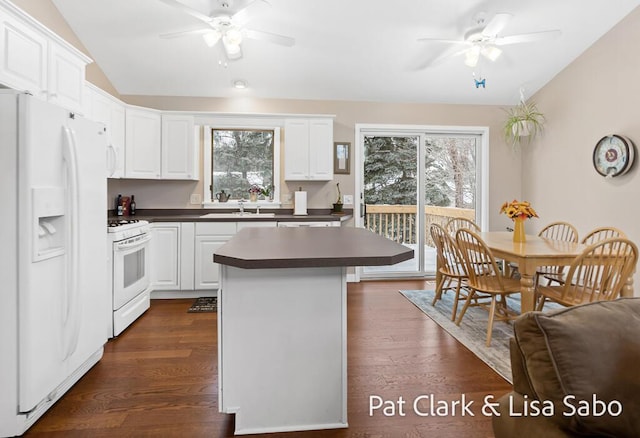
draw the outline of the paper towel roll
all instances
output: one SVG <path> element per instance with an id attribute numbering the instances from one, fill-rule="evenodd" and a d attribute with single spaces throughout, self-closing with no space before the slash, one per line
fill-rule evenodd
<path id="1" fill-rule="evenodd" d="M 301 191 L 296 191 L 294 199 L 294 215 L 307 215 L 307 192 Z"/>

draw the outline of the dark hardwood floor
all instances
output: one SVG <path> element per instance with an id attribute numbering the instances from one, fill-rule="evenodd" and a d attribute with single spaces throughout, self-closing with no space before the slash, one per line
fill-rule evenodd
<path id="1" fill-rule="evenodd" d="M 481 414 L 480 409 L 484 396 L 490 394 L 499 396 L 510 390 L 510 385 L 398 293 L 398 289 L 423 289 L 425 281 L 378 281 L 348 285 L 348 429 L 263 435 L 273 437 L 492 437 L 491 419 Z M 219 413 L 217 406 L 217 354 L 216 313 L 186 313 L 193 300 L 154 300 L 149 311 L 120 336 L 106 345 L 104 358 L 23 436 L 30 437 L 233 437 L 233 416 Z M 420 417 L 413 412 L 412 403 L 417 396 L 430 394 L 441 400 L 459 400 L 462 396 L 475 401 L 474 416 Z M 405 399 L 404 415 L 384 416 L 380 410 L 369 416 L 369 397 L 377 395 L 386 400 Z"/>

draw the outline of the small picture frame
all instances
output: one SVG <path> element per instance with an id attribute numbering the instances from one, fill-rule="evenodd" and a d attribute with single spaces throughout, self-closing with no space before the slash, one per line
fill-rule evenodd
<path id="1" fill-rule="evenodd" d="M 334 142 L 334 174 L 350 174 L 350 156 L 351 142 Z"/>

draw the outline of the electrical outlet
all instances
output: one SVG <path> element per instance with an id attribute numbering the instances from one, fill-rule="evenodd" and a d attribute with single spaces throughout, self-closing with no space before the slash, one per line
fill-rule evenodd
<path id="1" fill-rule="evenodd" d="M 343 203 L 346 205 L 353 205 L 353 195 L 344 195 L 343 198 Z"/>
<path id="2" fill-rule="evenodd" d="M 199 194 L 191 194 L 190 199 L 190 203 L 196 205 L 202 204 L 201 203 L 201 195 Z"/>
<path id="3" fill-rule="evenodd" d="M 292 201 L 292 194 L 290 193 L 288 193 L 283 196 L 283 202 L 286 203 L 291 203 Z"/>

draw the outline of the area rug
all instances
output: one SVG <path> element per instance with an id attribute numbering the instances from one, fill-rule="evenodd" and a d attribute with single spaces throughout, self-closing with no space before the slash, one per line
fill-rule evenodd
<path id="1" fill-rule="evenodd" d="M 195 301 L 191 307 L 188 310 L 189 313 L 217 312 L 217 297 L 198 297 Z"/>
<path id="2" fill-rule="evenodd" d="M 505 379 L 512 383 L 509 347 L 509 341 L 513 334 L 513 328 L 511 324 L 503 321 L 495 321 L 490 348 L 485 346 L 488 320 L 488 311 L 477 307 L 470 307 L 458 327 L 451 319 L 454 296 L 453 290 L 442 294 L 442 298 L 433 307 L 431 304 L 435 294 L 434 290 L 401 290 L 400 293 L 446 331 L 460 342 Z M 520 302 L 519 298 L 508 298 L 508 306 L 514 310 L 520 312 Z M 460 302 L 458 309 L 462 309 L 463 302 Z"/>

